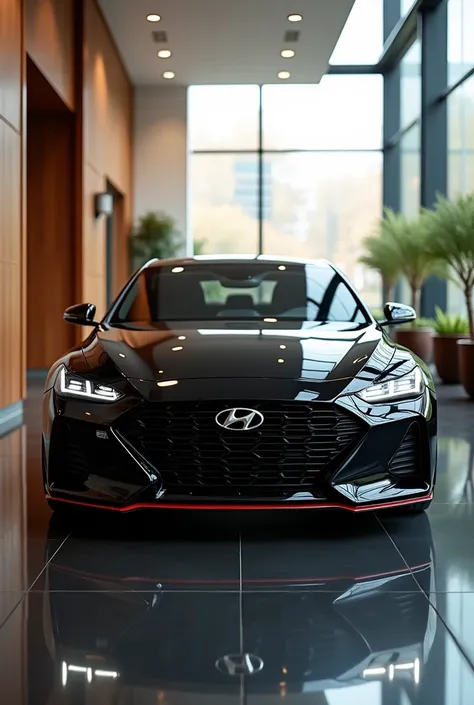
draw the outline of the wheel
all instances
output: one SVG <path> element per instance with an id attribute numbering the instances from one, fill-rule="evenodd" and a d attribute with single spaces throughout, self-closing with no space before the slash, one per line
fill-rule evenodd
<path id="1" fill-rule="evenodd" d="M 417 514 L 425 512 L 430 506 L 432 502 L 432 499 L 424 501 L 415 503 L 405 506 L 402 511 L 407 514 Z"/>

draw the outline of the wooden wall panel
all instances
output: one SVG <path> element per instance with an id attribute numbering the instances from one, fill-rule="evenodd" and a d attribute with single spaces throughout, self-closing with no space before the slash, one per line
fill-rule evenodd
<path id="1" fill-rule="evenodd" d="M 105 244 L 105 223 L 95 219 L 93 204 L 93 193 L 106 190 L 108 180 L 123 197 L 120 215 L 116 222 L 121 223 L 114 248 L 116 260 L 117 286 L 122 286 L 128 273 L 126 263 L 126 237 L 130 229 L 131 207 L 132 127 L 133 90 L 107 26 L 95 0 L 85 0 L 84 35 L 85 53 L 83 104 L 84 138 L 84 181 L 85 185 L 83 223 L 84 234 L 83 247 L 83 298 L 96 304 L 100 313 L 105 309 L 106 293 Z"/>
<path id="2" fill-rule="evenodd" d="M 21 115 L 20 109 L 21 103 L 22 45 L 22 23 L 21 0 L 0 0 L 0 115 L 18 131 L 20 131 Z"/>
<path id="3" fill-rule="evenodd" d="M 22 295 L 21 291 L 22 279 L 21 212 L 21 136 L 0 118 L 0 298 L 0 408 L 19 401 L 22 397 L 22 379 L 23 375 L 21 350 L 22 346 Z"/>
<path id="4" fill-rule="evenodd" d="M 74 109 L 74 0 L 24 0 L 26 13 L 26 49 L 29 55 L 59 95 L 69 108 Z"/>
<path id="5" fill-rule="evenodd" d="M 75 302 L 74 289 L 73 207 L 74 203 L 74 130 L 73 115 L 66 111 L 56 113 L 28 111 L 27 162 L 27 369 L 45 369 L 74 344 L 74 329 L 62 320 L 64 309 Z"/>

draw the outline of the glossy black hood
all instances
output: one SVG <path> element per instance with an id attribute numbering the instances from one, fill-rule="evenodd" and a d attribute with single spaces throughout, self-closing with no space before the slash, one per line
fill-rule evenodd
<path id="1" fill-rule="evenodd" d="M 299 323 L 293 327 L 276 324 L 225 324 L 178 324 L 166 324 L 147 330 L 112 328 L 98 331 L 84 346 L 84 354 L 90 368 L 113 381 L 114 372 L 129 379 L 153 382 L 170 379 L 261 379 L 304 380 L 315 382 L 325 382 L 347 380 L 348 384 L 364 370 L 373 370 L 368 374 L 371 380 L 389 366 L 396 349 L 391 340 L 374 325 Z"/>

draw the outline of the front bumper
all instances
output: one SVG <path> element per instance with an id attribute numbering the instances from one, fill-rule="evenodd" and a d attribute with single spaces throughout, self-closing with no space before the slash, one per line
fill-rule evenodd
<path id="1" fill-rule="evenodd" d="M 343 416 L 343 436 L 356 425 L 358 430 L 323 464 L 316 433 L 305 452 L 314 471 L 310 476 L 305 469 L 290 483 L 284 471 L 276 470 L 279 481 L 260 484 L 257 471 L 254 482 L 240 486 L 230 479 L 228 486 L 210 481 L 172 484 L 155 456 L 142 448 L 130 431 L 129 419 L 143 423 L 140 410 L 183 404 L 188 399 L 206 399 L 205 384 L 198 390 L 196 380 L 179 384 L 179 390 L 160 390 L 160 398 L 155 398 L 156 386 L 151 383 L 142 395 L 132 394 L 113 404 L 98 403 L 87 400 L 59 397 L 52 388 L 44 396 L 44 486 L 49 500 L 96 507 L 122 513 L 145 509 L 255 510 L 294 509 L 344 509 L 355 513 L 431 500 L 436 471 L 436 398 L 427 387 L 423 395 L 415 399 L 387 404 L 370 405 L 353 396 L 343 396 L 330 403 L 321 403 L 306 389 L 281 390 L 281 384 L 269 386 L 265 391 L 265 404 L 305 405 L 324 417 L 324 410 Z M 233 405 L 236 399 L 242 399 L 239 405 L 256 404 L 263 395 L 255 387 L 255 380 L 223 381 L 216 399 L 214 386 L 212 402 L 223 407 Z M 194 443 L 183 438 L 183 449 Z M 341 434 L 336 433 L 331 442 L 341 441 Z M 296 446 L 289 442 L 286 446 L 292 450 Z M 197 443 L 194 459 L 200 451 Z M 330 443 L 325 436 L 321 443 Z M 293 401 L 281 402 L 282 397 Z"/>

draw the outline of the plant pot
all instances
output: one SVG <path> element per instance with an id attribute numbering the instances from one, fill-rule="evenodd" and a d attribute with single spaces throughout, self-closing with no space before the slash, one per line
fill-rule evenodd
<path id="1" fill-rule="evenodd" d="M 438 335 L 433 336 L 434 352 L 434 361 L 439 378 L 446 384 L 459 384 L 460 380 L 458 345 L 458 340 L 466 339 L 467 335 L 450 335 L 446 336 Z"/>
<path id="2" fill-rule="evenodd" d="M 458 359 L 460 376 L 460 380 L 465 390 L 471 399 L 474 399 L 474 340 L 469 339 L 458 340 Z"/>
<path id="3" fill-rule="evenodd" d="M 431 328 L 401 328 L 396 331 L 396 335 L 395 339 L 397 343 L 409 349 L 426 363 L 430 363 L 433 355 L 433 333 Z"/>

